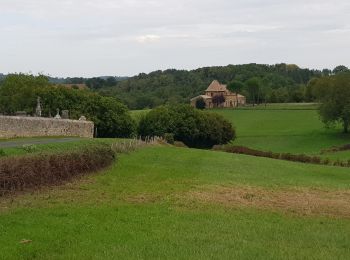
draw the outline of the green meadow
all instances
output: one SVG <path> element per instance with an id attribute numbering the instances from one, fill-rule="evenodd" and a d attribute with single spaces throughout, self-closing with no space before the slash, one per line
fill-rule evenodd
<path id="1" fill-rule="evenodd" d="M 350 176 L 348 169 L 344 168 L 316 166 L 217 152 L 168 147 L 149 147 L 130 154 L 121 155 L 114 166 L 105 171 L 60 187 L 54 187 L 11 198 L 2 198 L 0 205 L 0 259 L 197 259 L 230 259 L 234 258 L 251 259 L 347 259 L 350 255 L 350 231 L 349 206 L 340 209 L 335 207 L 341 202 L 345 205 L 349 202 Z M 295 194 L 316 191 L 324 198 L 331 208 L 305 207 L 303 202 L 307 197 L 292 205 L 259 205 L 261 197 L 282 193 L 294 200 Z M 243 190 L 240 195 L 247 203 L 235 199 L 235 190 Z M 338 199 L 338 194 L 343 194 L 342 200 Z M 319 198 L 316 205 L 323 205 Z M 310 203 L 316 198 L 310 197 Z M 332 200 L 333 194 L 337 200 Z"/>
<path id="2" fill-rule="evenodd" d="M 206 150 L 180 148 L 163 145 L 153 145 L 125 154 L 118 154 L 114 165 L 107 169 L 56 187 L 49 187 L 8 197 L 0 197 L 0 259 L 350 259 L 350 168 L 306 164 Z M 320 155 L 321 150 L 350 142 L 350 135 L 343 135 L 340 128 L 325 129 L 313 106 L 291 109 L 297 105 L 289 104 L 238 110 L 215 110 L 234 123 L 237 131 L 237 139 L 232 143 L 262 150 Z M 36 150 L 58 152 L 68 149 L 75 149 L 94 142 L 115 142 L 109 140 L 82 140 L 69 143 L 38 145 Z M 340 158 L 346 160 L 350 158 L 350 153 L 347 151 L 321 154 L 335 160 Z M 24 153 L 22 147 L 4 149 L 8 156 Z M 136 111 L 133 116 L 148 112 Z"/>
<path id="3" fill-rule="evenodd" d="M 350 136 L 342 134 L 341 126 L 336 126 L 326 129 L 320 119 L 317 110 L 313 109 L 288 109 L 291 105 L 284 107 L 279 106 L 279 109 L 263 109 L 263 106 L 258 109 L 218 110 L 214 111 L 221 114 L 235 125 L 237 133 L 237 138 L 232 144 L 245 146 L 256 149 L 266 151 L 294 153 L 302 153 L 315 155 L 319 155 L 323 149 L 327 149 L 334 146 L 338 146 L 350 143 Z M 337 158 L 334 154 L 333 158 Z"/>

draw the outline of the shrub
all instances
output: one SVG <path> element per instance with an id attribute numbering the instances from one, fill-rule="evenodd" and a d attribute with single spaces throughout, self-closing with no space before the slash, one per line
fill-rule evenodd
<path id="1" fill-rule="evenodd" d="M 175 147 L 186 148 L 188 148 L 183 142 L 179 141 L 175 141 L 174 144 Z"/>
<path id="2" fill-rule="evenodd" d="M 172 144 L 174 144 L 175 140 L 174 139 L 174 134 L 170 133 L 165 133 L 164 138 L 165 139 L 167 143 Z"/>
<path id="3" fill-rule="evenodd" d="M 6 156 L 6 154 L 4 150 L 2 149 L 0 149 L 0 157 Z"/>
<path id="4" fill-rule="evenodd" d="M 198 110 L 186 105 L 175 105 L 173 106 L 162 106 L 155 109 L 145 115 L 140 121 L 138 130 L 139 134 L 142 138 L 157 136 L 165 138 L 166 134 L 172 134 L 174 137 L 174 141 L 180 141 L 189 147 L 204 148 L 210 148 L 218 144 L 226 144 L 235 138 L 235 131 L 231 124 L 220 115 L 213 113 Z"/>
<path id="5" fill-rule="evenodd" d="M 36 188 L 46 185 L 55 185 L 71 179 L 76 176 L 82 175 L 86 173 L 97 171 L 111 164 L 114 159 L 114 153 L 109 145 L 96 145 L 91 147 L 85 147 L 81 150 L 59 154 L 45 153 L 47 154 L 35 154 L 12 157 L 5 157 L 0 159 L 0 196 L 10 192 L 21 190 Z"/>
<path id="6" fill-rule="evenodd" d="M 203 98 L 198 98 L 196 101 L 195 105 L 197 109 L 201 109 L 202 110 L 206 108 L 206 104 Z"/>
<path id="7" fill-rule="evenodd" d="M 244 154 L 253 156 L 270 158 L 297 162 L 328 165 L 332 163 L 328 158 L 324 159 L 317 156 L 310 156 L 303 154 L 278 153 L 276 153 L 269 151 L 263 151 L 257 150 L 242 146 L 227 145 L 221 146 L 214 146 L 213 149 L 217 151 L 222 151 L 230 153 Z M 343 162 L 338 160 L 334 162 L 331 165 L 345 167 L 350 167 L 350 160 L 347 162 Z"/>

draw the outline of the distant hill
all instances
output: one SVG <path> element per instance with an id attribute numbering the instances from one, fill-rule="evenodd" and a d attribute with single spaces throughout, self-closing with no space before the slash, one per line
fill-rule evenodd
<path id="1" fill-rule="evenodd" d="M 262 86 L 269 91 L 268 102 L 299 102 L 307 100 L 305 86 L 311 78 L 331 73 L 328 69 L 322 71 L 316 70 L 299 68 L 297 65 L 285 64 L 268 65 L 262 64 L 247 64 L 245 65 L 232 65 L 216 67 L 205 67 L 190 71 L 170 69 L 163 71 L 157 71 L 146 74 L 142 73 L 138 75 L 119 82 L 114 86 L 98 88 L 100 92 L 105 95 L 115 96 L 128 105 L 132 109 L 151 108 L 162 104 L 175 102 L 186 103 L 193 97 L 202 93 L 215 78 L 222 83 L 227 84 L 235 80 L 244 82 L 253 77 L 258 77 L 261 81 Z"/>
<path id="2" fill-rule="evenodd" d="M 142 73 L 136 76 L 132 77 L 103 76 L 90 78 L 77 77 L 67 78 L 61 78 L 49 77 L 50 82 L 54 84 L 68 84 L 75 85 L 84 84 L 89 88 L 103 95 L 115 97 L 124 103 L 131 109 L 135 109 L 152 108 L 156 106 L 168 103 L 188 103 L 191 98 L 203 93 L 203 92 L 214 79 L 218 80 L 223 84 L 228 84 L 233 81 L 240 81 L 244 83 L 255 76 L 261 82 L 261 87 L 258 97 L 260 102 L 269 102 L 273 103 L 313 101 L 312 94 L 308 93 L 306 85 L 312 78 L 333 73 L 330 69 L 318 70 L 301 68 L 293 64 L 286 64 L 282 63 L 273 65 L 259 64 L 252 63 L 252 64 L 205 67 L 193 70 L 182 70 L 170 69 L 163 71 L 158 70 L 148 74 Z M 243 89 L 240 93 L 248 97 L 248 101 L 252 99 L 247 89 Z M 343 66 L 337 66 L 338 70 L 344 70 Z M 0 80 L 7 75 L 0 74 Z"/>

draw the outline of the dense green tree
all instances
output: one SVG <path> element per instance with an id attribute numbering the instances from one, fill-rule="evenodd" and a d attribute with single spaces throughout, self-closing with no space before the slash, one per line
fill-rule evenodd
<path id="1" fill-rule="evenodd" d="M 61 110 L 66 109 L 70 111 L 71 118 L 78 119 L 81 115 L 85 115 L 88 119 L 94 121 L 97 128 L 99 137 L 129 137 L 135 134 L 135 124 L 128 112 L 127 107 L 119 102 L 114 97 L 104 97 L 88 90 L 69 89 L 63 86 L 54 86 L 49 83 L 47 78 L 43 76 L 38 76 L 19 74 L 16 74 L 7 76 L 0 88 L 0 113 L 13 115 L 17 111 L 23 110 L 32 115 L 35 110 L 37 97 L 41 97 L 43 108 L 43 116 L 54 116 L 57 108 Z"/>
<path id="2" fill-rule="evenodd" d="M 329 69 L 323 69 L 322 72 L 322 76 L 330 76 L 332 73 L 333 72 Z"/>
<path id="3" fill-rule="evenodd" d="M 31 114 L 34 110 L 36 106 L 36 101 L 37 97 L 36 90 L 41 88 L 46 87 L 51 85 L 46 77 L 41 75 L 37 76 L 21 74 L 12 74 L 8 75 L 2 83 L 0 89 L 0 112 L 6 114 L 13 115 L 17 111 L 25 111 Z"/>
<path id="4" fill-rule="evenodd" d="M 333 74 L 336 74 L 344 72 L 348 72 L 349 70 L 346 66 L 342 65 L 340 65 L 336 67 L 333 69 Z"/>
<path id="5" fill-rule="evenodd" d="M 324 77 L 317 80 L 314 84 L 315 91 L 316 95 L 321 103 L 319 112 L 322 119 L 325 124 L 328 125 L 338 122 L 342 123 L 343 127 L 343 130 L 346 134 L 349 130 L 350 122 L 350 72 L 346 73 L 340 73 L 330 77 Z"/>
<path id="6" fill-rule="evenodd" d="M 204 99 L 202 98 L 198 98 L 196 101 L 195 105 L 197 109 L 198 109 L 202 110 L 206 108 L 206 104 Z"/>
<path id="7" fill-rule="evenodd" d="M 139 125 L 138 133 L 142 138 L 157 136 L 164 137 L 170 134 L 174 136 L 174 140 L 184 142 L 187 146 L 201 148 L 210 148 L 214 145 L 227 143 L 235 138 L 235 132 L 231 124 L 221 116 L 217 114 L 201 111 L 193 108 L 187 105 L 178 105 L 174 106 L 162 106 L 152 110 L 141 118 Z"/>
<path id="8" fill-rule="evenodd" d="M 244 83 L 240 81 L 236 80 L 234 80 L 230 82 L 227 86 L 228 89 L 232 92 L 237 93 L 241 93 L 241 91 L 242 91 L 244 87 Z"/>
<path id="9" fill-rule="evenodd" d="M 253 104 L 253 105 L 260 102 L 261 86 L 261 82 L 259 78 L 255 77 L 254 77 L 252 78 L 251 78 L 245 82 L 245 88 L 249 95 L 249 99 Z"/>

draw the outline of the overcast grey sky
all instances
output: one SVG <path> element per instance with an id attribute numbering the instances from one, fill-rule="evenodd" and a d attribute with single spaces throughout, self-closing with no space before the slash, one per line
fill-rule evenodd
<path id="1" fill-rule="evenodd" d="M 350 66 L 350 0 L 344 0 L 174 0 L 0 0 L 0 72 L 23 72 L 42 73 L 58 76 L 130 75 L 166 68 L 190 69 L 205 66 L 250 63 L 295 63 L 302 67 L 321 68 L 332 68 L 340 64 Z"/>

